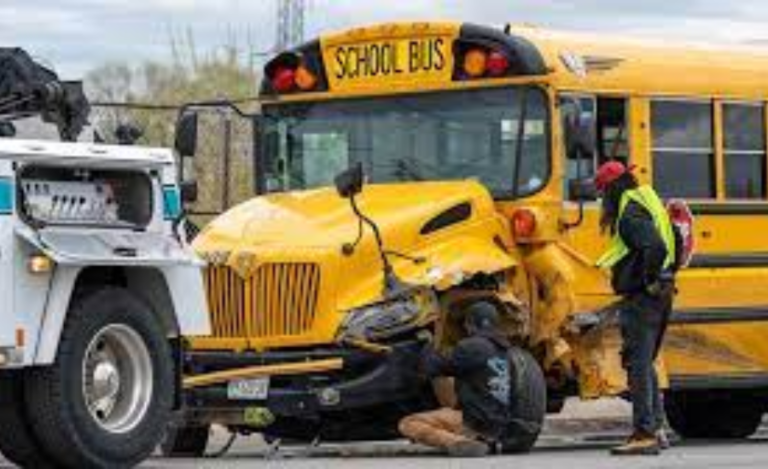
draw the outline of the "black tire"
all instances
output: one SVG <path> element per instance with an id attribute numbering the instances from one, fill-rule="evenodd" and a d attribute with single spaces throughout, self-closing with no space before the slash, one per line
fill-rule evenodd
<path id="1" fill-rule="evenodd" d="M 710 393 L 698 391 L 674 391 L 667 394 L 665 398 L 665 406 L 670 426 L 677 434 L 686 439 L 718 439 L 731 440 L 748 438 L 755 433 L 761 424 L 764 407 L 759 400 L 752 396 L 735 393 Z"/>
<path id="2" fill-rule="evenodd" d="M 55 466 L 42 448 L 31 428 L 25 411 L 24 394 L 24 382 L 26 375 L 26 370 L 0 372 L 0 451 L 7 460 L 22 468 L 51 468 Z"/>
<path id="3" fill-rule="evenodd" d="M 508 352 L 510 364 L 512 404 L 510 410 L 511 421 L 502 444 L 502 451 L 506 454 L 528 453 L 534 446 L 542 429 L 547 409 L 547 389 L 544 375 L 536 359 L 528 351 L 515 347 Z"/>
<path id="4" fill-rule="evenodd" d="M 34 370 L 27 382 L 27 411 L 35 434 L 59 467 L 77 468 L 88 467 L 133 467 L 148 457 L 161 441 L 173 407 L 175 386 L 173 358 L 170 345 L 165 333 L 149 308 L 124 289 L 108 287 L 75 300 L 70 308 L 61 336 L 55 364 Z M 108 411 L 99 409 L 92 412 L 87 405 L 84 371 L 92 364 L 90 394 L 96 394 L 95 379 L 102 379 L 101 385 L 110 389 L 109 394 L 118 402 Z M 119 380 L 113 379 L 115 373 L 97 378 L 101 363 L 85 363 L 87 351 L 90 358 L 113 357 Z M 141 394 L 139 403 L 126 403 L 120 400 Z M 142 385 L 152 379 L 152 388 Z M 118 347 L 120 337 L 127 341 Z M 136 385 L 128 386 L 130 382 L 131 375 Z M 117 422 L 108 421 L 114 416 Z"/>
<path id="5" fill-rule="evenodd" d="M 161 453 L 164 457 L 173 458 L 199 458 L 204 456 L 207 446 L 211 429 L 210 425 L 193 425 L 177 424 L 175 423 L 168 426 L 165 436 L 160 446 Z"/>

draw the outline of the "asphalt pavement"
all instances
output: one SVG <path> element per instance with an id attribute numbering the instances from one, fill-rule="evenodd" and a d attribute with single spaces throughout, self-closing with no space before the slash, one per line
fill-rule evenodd
<path id="1" fill-rule="evenodd" d="M 591 404 L 571 402 L 562 414 L 548 418 L 545 430 L 533 452 L 527 455 L 501 456 L 461 460 L 446 458 L 428 449 L 402 441 L 352 444 L 321 444 L 317 446 L 291 446 L 271 448 L 263 444 L 258 437 L 238 438 L 230 451 L 221 457 L 186 460 L 168 460 L 157 458 L 148 461 L 141 467 L 166 469 L 187 468 L 223 468 L 352 469 L 549 469 L 614 469 L 662 469 L 685 468 L 768 469 L 768 424 L 753 439 L 736 442 L 718 442 L 676 443 L 671 449 L 656 457 L 640 457 L 618 458 L 609 455 L 609 449 L 622 440 L 629 430 L 629 407 L 621 401 L 599 401 Z M 209 447 L 209 452 L 214 452 L 226 443 L 226 434 L 217 434 Z"/>
<path id="2" fill-rule="evenodd" d="M 176 469 L 200 468 L 223 469 L 251 468 L 322 469 L 532 469 L 675 469 L 679 468 L 694 469 L 768 469 L 768 415 L 762 430 L 750 440 L 735 442 L 676 442 L 671 449 L 656 457 L 640 457 L 618 458 L 610 456 L 608 452 L 613 445 L 620 442 L 629 430 L 629 408 L 624 402 L 611 400 L 585 404 L 574 401 L 569 403 L 561 414 L 549 417 L 544 431 L 534 451 L 528 455 L 500 456 L 460 460 L 447 458 L 428 449 L 402 441 L 349 444 L 321 444 L 317 446 L 287 446 L 272 448 L 264 444 L 259 437 L 238 437 L 230 450 L 220 457 L 172 460 L 155 457 L 145 462 L 141 468 Z M 227 434 L 218 429 L 207 451 L 212 454 L 223 448 L 229 439 Z M 0 458 L 0 467 L 7 467 Z"/>
<path id="3" fill-rule="evenodd" d="M 637 468 L 660 469 L 686 468 L 705 469 L 713 468 L 736 469 L 765 469 L 768 465 L 768 436 L 737 443 L 720 443 L 706 442 L 675 446 L 657 457 L 637 457 L 617 458 L 609 455 L 608 450 L 614 442 L 611 438 L 598 441 L 567 439 L 559 442 L 545 437 L 531 454 L 516 456 L 495 456 L 476 459 L 449 459 L 404 443 L 375 443 L 355 445 L 351 448 L 331 447 L 310 450 L 304 449 L 287 449 L 269 457 L 262 451 L 236 451 L 218 459 L 174 460 L 151 459 L 142 467 L 151 468 L 249 468 L 253 467 L 299 469 L 390 469 L 461 469 L 503 469 L 595 469 L 610 468 L 633 469 Z"/>

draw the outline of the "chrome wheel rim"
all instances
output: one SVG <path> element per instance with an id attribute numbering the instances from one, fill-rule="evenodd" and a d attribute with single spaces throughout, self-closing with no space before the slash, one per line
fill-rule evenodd
<path id="1" fill-rule="evenodd" d="M 147 347 L 140 335 L 134 329 L 122 324 L 112 324 L 103 328 L 93 337 L 86 350 L 82 366 L 83 380 L 82 392 L 86 406 L 92 418 L 102 429 L 112 433 L 126 433 L 137 427 L 146 416 L 153 393 L 153 374 L 151 358 Z"/>

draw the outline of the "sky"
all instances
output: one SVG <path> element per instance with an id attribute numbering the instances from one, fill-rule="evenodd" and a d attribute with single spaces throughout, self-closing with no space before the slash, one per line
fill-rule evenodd
<path id="1" fill-rule="evenodd" d="M 227 44 L 237 43 L 245 59 L 252 54 L 267 51 L 273 47 L 275 34 L 276 0 L 0 0 L 0 46 L 17 46 L 25 48 L 37 58 L 54 67 L 63 78 L 76 79 L 97 66 L 109 61 L 137 64 L 144 60 L 163 60 L 169 57 L 171 38 L 184 36 L 190 30 L 198 52 L 211 52 Z M 768 0 L 432 0 L 305 0 L 309 3 L 306 24 L 306 37 L 312 37 L 327 31 L 383 21 L 421 19 L 446 19 L 501 26 L 507 22 L 533 24 L 541 27 L 571 30 L 618 33 L 630 35 L 701 42 L 756 44 L 768 48 Z"/>

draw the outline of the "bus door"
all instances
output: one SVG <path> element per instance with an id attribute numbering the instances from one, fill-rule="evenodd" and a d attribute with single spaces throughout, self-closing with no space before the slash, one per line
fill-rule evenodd
<path id="1" fill-rule="evenodd" d="M 578 202 L 573 185 L 575 181 L 593 178 L 598 167 L 603 163 L 610 160 L 617 160 L 629 165 L 630 159 L 628 108 L 628 99 L 621 97 L 600 97 L 592 95 L 560 95 L 559 106 L 563 120 L 574 118 L 574 113 L 580 113 L 578 117 L 583 122 L 591 123 L 590 142 L 570 149 L 564 142 L 562 155 L 564 179 L 562 188 L 563 200 L 563 222 L 567 229 L 564 235 L 564 241 L 576 262 L 577 268 L 584 270 L 577 287 L 577 295 L 604 302 L 606 295 L 610 295 L 610 284 L 598 275 L 593 265 L 607 245 L 609 235 L 600 231 L 600 203 L 598 199 Z M 571 126 L 563 125 L 564 140 L 571 138 L 567 134 Z"/>

